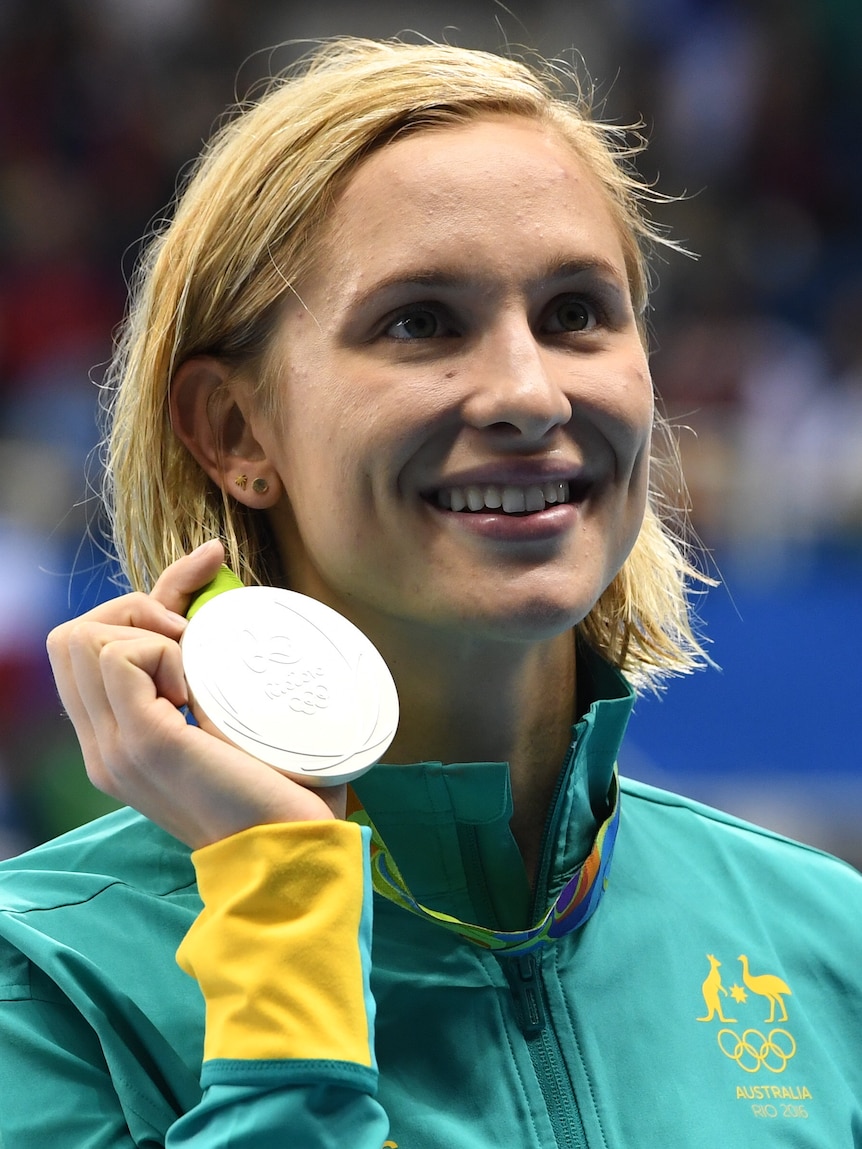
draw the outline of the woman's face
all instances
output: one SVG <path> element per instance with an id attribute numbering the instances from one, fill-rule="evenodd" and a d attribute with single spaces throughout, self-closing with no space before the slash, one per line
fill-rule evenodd
<path id="1" fill-rule="evenodd" d="M 313 273 L 298 287 L 278 330 L 279 394 L 283 417 L 278 426 L 259 417 L 255 434 L 280 475 L 285 493 L 271 514 L 289 586 L 335 606 L 378 640 L 395 633 L 528 641 L 558 634 L 583 619 L 621 566 L 637 536 L 645 504 L 653 407 L 650 375 L 630 300 L 623 249 L 604 191 L 569 147 L 531 121 L 500 117 L 409 136 L 372 155 L 353 177 L 331 213 Z"/>

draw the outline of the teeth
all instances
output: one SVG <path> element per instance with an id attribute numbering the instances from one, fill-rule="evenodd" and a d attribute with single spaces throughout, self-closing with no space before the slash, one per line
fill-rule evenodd
<path id="1" fill-rule="evenodd" d="M 546 503 L 554 504 L 567 502 L 569 495 L 568 484 L 564 482 L 551 482 L 543 484 L 542 489 Z"/>
<path id="2" fill-rule="evenodd" d="M 526 499 L 526 511 L 531 512 L 542 511 L 545 507 L 545 499 L 542 487 L 536 486 L 531 486 L 527 488 L 525 497 Z"/>
<path id="3" fill-rule="evenodd" d="M 480 511 L 484 506 L 484 493 L 479 487 L 471 486 L 466 489 L 467 506 L 471 512 Z"/>
<path id="4" fill-rule="evenodd" d="M 502 508 L 505 513 L 518 513 L 526 511 L 526 491 L 522 488 L 508 486 L 503 488 L 502 493 Z"/>
<path id="5" fill-rule="evenodd" d="M 437 497 L 438 506 L 458 512 L 464 511 L 475 512 L 490 510 L 513 514 L 541 512 L 547 506 L 568 502 L 570 493 L 568 481 L 556 481 L 522 486 L 472 485 L 462 488 L 455 487 L 439 490 Z"/>

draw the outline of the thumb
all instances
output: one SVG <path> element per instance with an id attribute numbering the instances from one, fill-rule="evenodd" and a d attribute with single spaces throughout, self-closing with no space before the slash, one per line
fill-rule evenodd
<path id="1" fill-rule="evenodd" d="M 157 581 L 150 596 L 177 614 L 185 615 L 193 595 L 215 577 L 224 561 L 225 554 L 223 545 L 217 538 L 205 543 L 167 567 Z"/>

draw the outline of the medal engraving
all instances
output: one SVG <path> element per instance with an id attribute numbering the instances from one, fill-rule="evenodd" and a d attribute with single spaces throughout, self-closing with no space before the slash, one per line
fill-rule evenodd
<path id="1" fill-rule="evenodd" d="M 193 701 L 193 712 L 202 713 L 233 743 L 283 772 L 312 785 L 336 785 L 359 776 L 382 756 L 395 734 L 398 717 L 397 695 L 392 677 L 377 649 L 350 621 L 312 598 L 276 588 L 245 587 L 219 593 L 194 612 L 182 641 L 184 669 Z"/>

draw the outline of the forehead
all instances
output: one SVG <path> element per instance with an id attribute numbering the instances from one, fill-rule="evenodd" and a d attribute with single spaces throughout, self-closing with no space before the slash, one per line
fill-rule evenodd
<path id="1" fill-rule="evenodd" d="M 352 176 L 336 203 L 323 233 L 318 271 L 337 277 L 341 289 L 362 291 L 369 280 L 405 269 L 442 265 L 453 270 L 483 268 L 512 278 L 539 262 L 597 261 L 615 269 L 626 280 L 623 244 L 608 193 L 572 146 L 553 131 L 527 119 L 503 116 L 411 134 L 374 153 Z"/>

